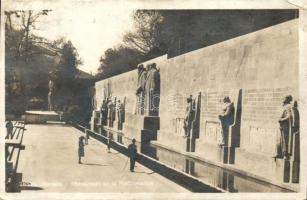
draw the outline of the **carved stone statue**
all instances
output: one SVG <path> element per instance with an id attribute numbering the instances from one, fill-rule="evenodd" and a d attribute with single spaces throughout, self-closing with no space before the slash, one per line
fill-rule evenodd
<path id="1" fill-rule="evenodd" d="M 147 72 L 144 67 L 143 64 L 139 64 L 141 65 L 138 65 L 138 80 L 136 92 L 137 98 L 136 109 L 135 113 L 138 114 L 143 115 L 144 113 L 144 102 L 145 94 L 146 76 Z"/>
<path id="2" fill-rule="evenodd" d="M 145 89 L 145 97 L 144 102 L 145 114 L 149 116 L 156 116 L 158 115 L 160 99 L 160 74 L 158 69 L 157 71 L 156 64 L 154 63 L 146 66 L 147 70 L 146 80 Z"/>
<path id="3" fill-rule="evenodd" d="M 105 98 L 103 101 L 100 109 L 101 113 L 101 124 L 103 125 L 107 125 L 108 109 L 107 101 Z"/>
<path id="4" fill-rule="evenodd" d="M 108 121 L 108 126 L 111 127 L 112 125 L 112 116 L 113 104 L 111 100 L 109 98 L 108 100 L 107 106 L 108 112 L 107 111 L 108 115 L 107 117 Z"/>
<path id="5" fill-rule="evenodd" d="M 184 126 L 183 126 L 185 134 L 185 137 L 190 137 L 191 130 L 192 126 L 191 127 L 192 123 L 193 119 L 194 121 L 194 114 L 193 105 L 192 96 L 191 94 L 189 98 L 187 98 L 187 105 L 185 115 L 184 122 Z"/>
<path id="6" fill-rule="evenodd" d="M 282 155 L 284 159 L 288 159 L 289 157 L 290 151 L 289 146 L 289 138 L 291 135 L 291 127 L 293 120 L 293 115 L 291 101 L 292 101 L 292 97 L 293 96 L 289 95 L 285 97 L 283 101 L 283 109 L 282 114 L 279 120 L 281 136 L 281 141 Z"/>
<path id="7" fill-rule="evenodd" d="M 115 96 L 114 101 L 113 103 L 112 100 L 109 100 L 108 105 L 108 125 L 109 127 L 113 127 L 114 122 L 116 119 L 116 98 Z"/>
<path id="8" fill-rule="evenodd" d="M 230 98 L 227 96 L 226 95 L 223 99 L 223 103 L 222 112 L 219 116 L 218 114 L 219 120 L 221 121 L 222 131 L 222 135 L 221 133 L 222 139 L 222 140 L 220 144 L 222 146 L 227 146 L 228 144 L 229 126 L 231 126 L 234 122 L 234 118 L 235 110 L 233 102 L 231 102 Z"/>
<path id="9" fill-rule="evenodd" d="M 92 109 L 93 111 L 96 110 L 97 105 L 96 100 L 96 91 L 95 87 L 91 87 L 90 89 L 90 93 L 91 101 Z"/>
<path id="10" fill-rule="evenodd" d="M 48 86 L 49 90 L 48 97 L 48 110 L 54 110 L 54 83 L 50 78 Z"/>
<path id="11" fill-rule="evenodd" d="M 124 102 L 121 102 L 119 99 L 117 102 L 117 113 L 118 129 L 121 130 L 122 130 L 122 125 L 124 121 L 125 111 Z"/>

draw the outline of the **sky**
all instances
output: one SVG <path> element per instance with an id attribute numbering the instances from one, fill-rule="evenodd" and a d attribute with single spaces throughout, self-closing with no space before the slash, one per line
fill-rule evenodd
<path id="1" fill-rule="evenodd" d="M 32 31 L 37 35 L 42 36 L 48 39 L 53 40 L 64 36 L 67 40 L 71 40 L 73 44 L 76 48 L 83 63 L 78 68 L 89 73 L 95 74 L 99 66 L 99 60 L 105 50 L 121 43 L 123 35 L 126 31 L 133 29 L 133 23 L 132 16 L 134 9 L 124 4 L 120 4 L 116 1 L 103 1 L 94 3 L 89 1 L 84 1 L 80 2 L 76 1 L 73 4 L 68 1 L 57 1 L 55 0 L 54 3 L 50 3 L 45 7 L 53 10 L 46 16 L 41 16 L 37 24 L 37 30 Z"/>
<path id="2" fill-rule="evenodd" d="M 132 18 L 133 9 L 121 7 L 117 9 L 111 9 L 116 4 L 108 5 L 102 2 L 98 4 L 88 3 L 81 3 L 77 4 L 72 7 L 71 4 L 58 4 L 55 9 L 52 10 L 49 15 L 41 19 L 39 26 L 40 30 L 37 31 L 37 34 L 52 40 L 56 39 L 63 36 L 72 41 L 73 44 L 76 48 L 83 62 L 83 64 L 78 68 L 89 73 L 95 74 L 99 66 L 99 60 L 105 50 L 119 44 L 122 40 L 123 35 L 126 31 L 131 30 L 133 26 Z"/>
<path id="3" fill-rule="evenodd" d="M 30 10 L 52 9 L 48 16 L 42 17 L 37 25 L 38 30 L 35 31 L 36 34 L 52 40 L 62 37 L 71 40 L 73 44 L 76 47 L 83 64 L 78 68 L 89 73 L 95 74 L 99 66 L 99 58 L 103 55 L 104 51 L 121 43 L 123 35 L 126 31 L 133 30 L 133 24 L 132 15 L 134 10 L 139 9 L 173 9 L 177 8 L 181 9 L 202 8 L 208 9 L 238 8 L 241 4 L 246 8 L 263 8 L 265 0 L 257 0 L 262 2 L 255 5 L 255 1 L 243 2 L 246 0 L 222 0 L 218 2 L 214 0 L 183 0 L 154 0 L 150 1 L 140 0 L 27 0 L 13 0 L 15 1 L 6 0 L 4 7 L 8 10 L 14 10 L 18 9 L 23 10 L 32 9 Z M 275 2 L 274 6 L 282 8 L 285 7 L 282 3 L 280 6 L 280 0 L 271 0 Z M 229 1 L 235 1 L 232 3 Z"/>

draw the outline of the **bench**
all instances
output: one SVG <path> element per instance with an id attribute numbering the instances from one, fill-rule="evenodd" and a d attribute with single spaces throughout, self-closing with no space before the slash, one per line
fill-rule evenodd
<path id="1" fill-rule="evenodd" d="M 16 177 L 17 170 L 20 153 L 20 151 L 24 149 L 24 147 L 22 144 L 23 136 L 25 129 L 25 123 L 22 121 L 15 121 L 13 124 L 12 138 L 9 138 L 5 140 L 5 147 L 6 167 L 6 174 L 5 178 L 6 186 L 6 192 L 10 192 L 14 191 L 14 187 L 16 183 L 15 177 Z"/>

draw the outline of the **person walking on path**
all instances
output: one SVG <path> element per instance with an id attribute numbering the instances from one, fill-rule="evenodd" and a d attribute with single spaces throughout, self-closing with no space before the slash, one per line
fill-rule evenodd
<path id="1" fill-rule="evenodd" d="M 85 147 L 84 140 L 84 136 L 80 136 L 79 139 L 79 145 L 78 150 L 79 162 L 77 163 L 81 164 L 82 162 L 81 163 L 81 158 L 84 157 L 84 145 Z"/>
<path id="2" fill-rule="evenodd" d="M 137 154 L 137 146 L 135 144 L 136 140 L 134 139 L 132 139 L 132 143 L 128 146 L 128 151 L 130 159 L 130 172 L 134 172 L 135 162 Z"/>

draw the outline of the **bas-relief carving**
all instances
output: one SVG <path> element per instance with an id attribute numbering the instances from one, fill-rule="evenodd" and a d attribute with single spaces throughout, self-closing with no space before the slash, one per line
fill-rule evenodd
<path id="1" fill-rule="evenodd" d="M 244 145 L 244 147 L 242 144 L 242 148 L 248 149 L 256 153 L 270 154 L 272 158 L 273 157 L 277 155 L 278 142 L 276 128 L 275 130 L 271 128 L 264 128 L 256 126 L 250 126 L 248 130 L 249 131 L 244 134 L 247 134 L 243 137 L 246 139 L 242 141 Z M 265 139 L 265 140 L 262 139 L 266 138 Z"/>
<path id="2" fill-rule="evenodd" d="M 184 122 L 185 119 L 183 118 L 176 118 L 175 121 L 175 131 L 176 135 L 184 136 L 185 135 Z"/>
<path id="3" fill-rule="evenodd" d="M 205 138 L 205 141 L 211 143 L 216 144 L 221 143 L 222 139 L 221 134 L 222 131 L 220 122 L 212 121 L 206 121 L 205 124 L 205 128 L 203 137 Z"/>

